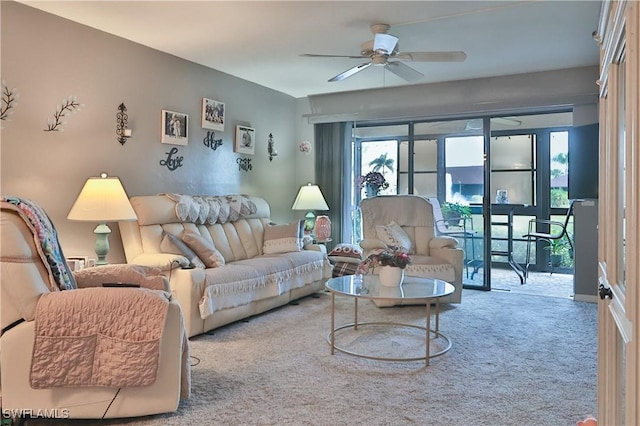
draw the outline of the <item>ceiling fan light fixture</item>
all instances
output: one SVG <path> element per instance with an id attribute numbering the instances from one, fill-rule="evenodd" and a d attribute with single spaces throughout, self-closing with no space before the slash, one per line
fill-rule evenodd
<path id="1" fill-rule="evenodd" d="M 392 35 L 378 33 L 380 34 L 375 34 L 373 44 L 373 51 L 376 52 L 386 54 L 388 55 L 393 53 L 395 49 L 398 42 L 398 38 Z"/>

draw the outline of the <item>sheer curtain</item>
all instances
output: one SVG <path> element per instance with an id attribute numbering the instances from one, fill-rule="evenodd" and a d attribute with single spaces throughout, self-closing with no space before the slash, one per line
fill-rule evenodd
<path id="1" fill-rule="evenodd" d="M 350 241 L 351 235 L 351 210 L 350 206 L 352 197 L 351 148 L 352 128 L 353 124 L 349 122 L 315 124 L 315 143 L 316 147 L 315 166 L 316 183 L 321 189 L 330 209 L 328 215 L 332 223 L 332 233 L 333 245 L 343 241 Z"/>

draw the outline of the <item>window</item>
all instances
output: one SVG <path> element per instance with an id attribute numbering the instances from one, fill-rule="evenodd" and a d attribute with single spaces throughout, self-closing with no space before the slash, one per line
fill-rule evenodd
<path id="1" fill-rule="evenodd" d="M 449 137 L 445 138 L 445 201 L 450 202 L 457 202 L 463 204 L 478 203 L 482 203 L 484 191 L 484 145 L 482 136 L 472 136 L 468 137 Z"/>
<path id="2" fill-rule="evenodd" d="M 536 171 L 534 158 L 535 146 L 535 135 L 529 134 L 514 134 L 516 135 L 496 136 L 491 138 L 491 193 L 497 198 L 491 202 L 535 205 L 535 175 Z"/>
<path id="3" fill-rule="evenodd" d="M 400 143 L 400 158 L 398 170 L 398 194 L 407 194 L 411 193 L 429 197 L 437 197 L 437 158 L 438 144 L 436 139 L 428 139 L 414 141 L 413 155 L 410 155 L 409 148 L 409 141 L 404 141 Z M 409 190 L 410 161 L 413 161 L 413 187 L 411 192 Z"/>
<path id="4" fill-rule="evenodd" d="M 568 164 L 569 160 L 568 153 L 568 131 L 558 131 L 550 133 L 550 207 L 555 208 L 565 208 L 569 207 L 568 192 Z"/>

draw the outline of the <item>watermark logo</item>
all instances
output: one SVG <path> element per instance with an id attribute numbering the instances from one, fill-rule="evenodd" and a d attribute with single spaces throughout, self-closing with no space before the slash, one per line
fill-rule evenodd
<path id="1" fill-rule="evenodd" d="M 64 409 L 55 408 L 53 409 L 2 409 L 2 416 L 0 425 L 3 426 L 7 425 L 8 426 L 13 424 L 13 419 L 20 418 L 28 418 L 32 419 L 37 418 L 62 419 L 70 419 L 69 409 L 63 408 Z"/>

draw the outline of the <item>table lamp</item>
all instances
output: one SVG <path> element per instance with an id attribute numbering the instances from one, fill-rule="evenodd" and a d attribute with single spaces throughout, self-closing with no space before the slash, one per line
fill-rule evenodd
<path id="1" fill-rule="evenodd" d="M 310 183 L 301 187 L 293 204 L 292 210 L 303 210 L 308 211 L 305 217 L 305 233 L 311 233 L 315 226 L 315 217 L 314 210 L 329 210 L 329 208 L 318 185 L 313 185 Z"/>
<path id="2" fill-rule="evenodd" d="M 106 173 L 102 173 L 100 177 L 89 177 L 66 218 L 75 221 L 83 221 L 98 222 L 99 224 L 95 229 L 96 239 L 95 250 L 97 257 L 96 265 L 107 265 L 106 257 L 109 251 L 109 235 L 111 231 L 105 222 L 130 221 L 138 219 L 130 203 L 127 195 L 118 177 L 108 177 Z"/>

